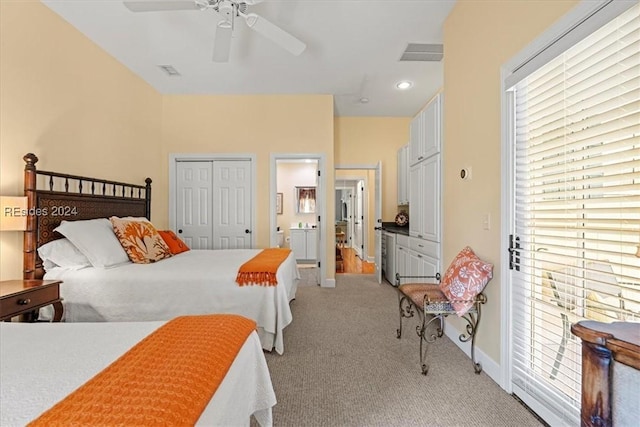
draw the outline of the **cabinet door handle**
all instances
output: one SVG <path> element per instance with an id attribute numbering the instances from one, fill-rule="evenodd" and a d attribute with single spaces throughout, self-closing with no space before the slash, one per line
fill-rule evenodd
<path id="1" fill-rule="evenodd" d="M 27 305 L 31 303 L 31 299 L 27 298 L 28 299 L 21 299 L 17 301 L 17 304 L 20 305 Z"/>

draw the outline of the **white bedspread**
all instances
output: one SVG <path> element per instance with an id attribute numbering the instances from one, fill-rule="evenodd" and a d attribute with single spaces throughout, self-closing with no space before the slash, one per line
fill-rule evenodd
<path id="1" fill-rule="evenodd" d="M 0 425 L 4 427 L 21 426 L 31 421 L 95 375 L 164 322 L 77 323 L 71 324 L 57 323 L 9 323 L 1 322 L 0 330 Z M 218 389 L 198 421 L 197 425 L 216 426 L 249 426 L 252 413 L 263 427 L 272 425 L 271 410 L 276 400 L 269 373 L 258 336 L 255 332 L 249 336 Z"/>
<path id="2" fill-rule="evenodd" d="M 77 270 L 52 269 L 46 273 L 45 279 L 62 279 L 60 290 L 65 310 L 64 316 L 65 322 L 122 321 L 147 321 L 168 320 L 179 315 L 221 313 L 230 313 L 242 315 L 256 321 L 263 348 L 270 351 L 274 348 L 282 355 L 284 349 L 282 331 L 293 319 L 288 302 L 295 297 L 299 275 L 293 253 L 282 263 L 277 273 L 278 286 L 239 286 L 235 281 L 239 267 L 258 253 L 261 249 L 240 249 L 236 250 L 192 250 L 152 264 L 130 264 L 108 269 L 88 268 Z"/>

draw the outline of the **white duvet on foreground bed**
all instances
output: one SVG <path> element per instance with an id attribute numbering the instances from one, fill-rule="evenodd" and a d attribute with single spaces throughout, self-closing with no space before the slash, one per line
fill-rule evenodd
<path id="1" fill-rule="evenodd" d="M 98 373 L 139 341 L 165 322 L 75 323 L 71 324 L 55 323 L 17 323 L 1 322 L 0 327 L 0 426 L 24 426 Z M 254 331 L 247 339 L 218 389 L 198 421 L 197 425 L 216 426 L 248 426 L 252 413 L 263 427 L 272 425 L 271 410 L 276 401 L 269 373 L 258 336 Z"/>
<path id="2" fill-rule="evenodd" d="M 278 286 L 239 286 L 235 281 L 240 266 L 260 252 L 260 249 L 239 249 L 235 250 L 192 250 L 152 264 L 127 264 L 107 269 L 89 268 L 74 270 L 55 268 L 47 272 L 44 278 L 62 280 L 60 291 L 65 310 L 64 317 L 65 322 L 140 321 L 168 320 L 181 315 L 220 313 L 230 313 L 242 315 L 256 321 L 263 348 L 270 352 L 274 347 L 279 354 L 284 352 L 282 331 L 292 320 L 289 303 L 295 296 L 299 276 L 294 256 L 290 254 L 277 271 Z"/>

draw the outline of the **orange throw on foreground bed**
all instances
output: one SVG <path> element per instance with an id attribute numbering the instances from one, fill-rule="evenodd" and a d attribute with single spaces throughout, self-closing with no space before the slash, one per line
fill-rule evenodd
<path id="1" fill-rule="evenodd" d="M 240 286 L 255 284 L 266 286 L 273 286 L 277 285 L 276 273 L 280 265 L 287 257 L 292 250 L 284 248 L 268 248 L 263 250 L 250 260 L 243 264 L 240 268 L 237 276 L 236 281 Z"/>
<path id="2" fill-rule="evenodd" d="M 236 315 L 201 315 L 175 318 L 153 332 L 105 369 L 32 422 L 30 426 L 81 425 L 88 426 L 125 425 L 194 425 L 224 378 L 238 352 L 256 326 L 255 321 Z"/>

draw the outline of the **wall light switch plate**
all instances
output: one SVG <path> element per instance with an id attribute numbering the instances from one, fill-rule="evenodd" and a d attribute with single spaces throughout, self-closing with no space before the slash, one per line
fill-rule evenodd
<path id="1" fill-rule="evenodd" d="M 491 226 L 491 221 L 490 214 L 488 213 L 483 215 L 482 225 L 484 230 L 490 230 Z"/>

